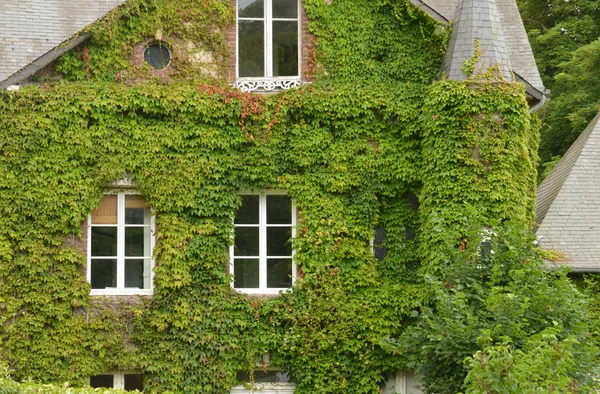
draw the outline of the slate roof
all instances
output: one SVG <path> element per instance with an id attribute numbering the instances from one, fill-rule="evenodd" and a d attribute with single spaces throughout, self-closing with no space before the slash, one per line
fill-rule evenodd
<path id="1" fill-rule="evenodd" d="M 462 70 L 465 60 L 472 58 L 477 42 L 481 51 L 480 59 L 475 68 L 474 73 L 487 71 L 490 66 L 499 65 L 499 71 L 506 80 L 513 80 L 512 69 L 509 56 L 506 47 L 506 43 L 504 34 L 495 0 L 459 0 L 454 14 L 452 32 L 442 67 L 443 71 L 448 79 L 457 80 L 465 80 L 468 76 Z"/>
<path id="2" fill-rule="evenodd" d="M 533 92 L 528 88 L 529 93 L 538 93 L 537 98 L 539 99 L 541 94 L 545 89 L 539 73 L 527 35 L 515 0 L 495 0 L 504 34 L 505 44 L 509 57 L 512 70 L 516 75 L 518 80 L 523 80 L 538 92 Z M 463 0 L 411 0 L 411 2 L 430 14 L 434 18 L 448 21 L 453 18 L 456 10 L 457 2 Z"/>
<path id="3" fill-rule="evenodd" d="M 558 251 L 566 258 L 561 262 L 570 266 L 573 271 L 590 272 L 600 271 L 600 112 L 582 133 L 555 167 L 538 188 L 536 215 L 536 222 L 540 223 L 537 233 L 542 248 Z"/>
<path id="4" fill-rule="evenodd" d="M 85 27 L 106 14 L 115 7 L 125 2 L 125 0 L 0 0 L 0 81 L 3 81 L 43 55 L 51 51 Z"/>

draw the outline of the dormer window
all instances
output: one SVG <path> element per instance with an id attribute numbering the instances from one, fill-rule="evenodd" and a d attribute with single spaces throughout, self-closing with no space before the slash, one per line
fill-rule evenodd
<path id="1" fill-rule="evenodd" d="M 238 59 L 237 70 L 239 79 L 282 81 L 299 81 L 300 73 L 300 47 L 299 43 L 300 13 L 298 0 L 238 0 Z"/>

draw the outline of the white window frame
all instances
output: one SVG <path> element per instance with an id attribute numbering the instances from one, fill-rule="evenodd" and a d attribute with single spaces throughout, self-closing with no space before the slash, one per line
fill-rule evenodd
<path id="1" fill-rule="evenodd" d="M 291 382 L 279 383 L 269 382 L 244 382 L 244 384 L 235 386 L 231 389 L 230 394 L 293 394 L 295 391 L 295 384 Z M 274 368 L 267 368 L 267 371 L 283 372 L 281 370 Z M 263 368 L 262 364 L 257 363 L 257 366 Z"/>
<path id="2" fill-rule="evenodd" d="M 277 294 L 290 288 L 267 288 L 267 256 L 266 254 L 267 244 L 266 234 L 267 227 L 288 227 L 291 225 L 285 224 L 277 224 L 267 225 L 266 197 L 270 195 L 287 195 L 287 191 L 277 190 L 263 190 L 259 191 L 240 191 L 240 195 L 259 195 L 259 288 L 235 288 L 233 280 L 230 285 L 236 290 L 243 293 L 252 294 Z M 291 224 L 292 240 L 296 235 L 296 228 L 297 214 L 295 201 L 291 198 Z M 233 276 L 234 272 L 234 258 L 244 258 L 244 256 L 234 256 L 234 243 L 229 248 L 230 262 L 230 271 Z M 295 282 L 297 277 L 296 270 L 297 270 L 294 258 L 295 250 L 292 248 L 292 287 Z M 234 227 L 256 227 L 256 225 L 246 225 L 242 224 L 236 225 L 234 222 Z M 268 256 L 274 258 L 278 256 Z"/>
<path id="3" fill-rule="evenodd" d="M 125 224 L 125 195 L 141 195 L 134 190 L 109 190 L 104 193 L 104 196 L 113 195 L 117 195 L 117 275 L 117 288 L 91 289 L 90 296 L 101 295 L 152 295 L 154 284 L 154 269 L 155 263 L 153 254 L 155 243 L 155 217 L 152 211 L 150 213 L 150 252 L 150 289 L 129 288 L 125 288 L 124 284 L 125 278 L 125 238 L 124 234 Z M 92 214 L 88 214 L 87 229 L 87 268 L 86 279 L 91 285 L 91 276 L 92 226 L 104 226 L 102 225 L 92 225 Z M 104 225 L 108 227 L 114 227 L 114 225 Z"/>
<path id="4" fill-rule="evenodd" d="M 296 385 L 292 383 L 255 383 L 251 388 L 247 388 L 243 385 L 239 385 L 232 388 L 230 392 L 232 394 L 294 394 Z"/>
<path id="5" fill-rule="evenodd" d="M 112 375 L 113 377 L 113 387 L 111 388 L 118 389 L 124 389 L 125 387 L 125 375 L 133 374 L 134 375 L 143 375 L 142 372 L 138 371 L 119 371 L 117 372 L 110 372 L 98 374 L 99 375 Z M 88 384 L 92 385 L 91 384 L 91 376 L 89 380 L 88 379 Z"/>
<path id="6" fill-rule="evenodd" d="M 236 85 L 243 91 L 286 89 L 300 85 L 302 70 L 302 23 L 301 0 L 296 0 L 297 6 L 297 18 L 273 18 L 272 13 L 272 0 L 264 0 L 264 14 L 263 18 L 239 17 L 239 0 L 236 0 L 236 75 L 237 81 Z M 296 21 L 298 26 L 298 72 L 296 76 L 273 77 L 273 59 L 272 52 L 273 40 L 272 21 Z M 263 56 L 265 63 L 263 77 L 239 77 L 239 70 L 240 58 L 239 49 L 239 20 L 250 21 L 264 21 L 264 52 Z"/>

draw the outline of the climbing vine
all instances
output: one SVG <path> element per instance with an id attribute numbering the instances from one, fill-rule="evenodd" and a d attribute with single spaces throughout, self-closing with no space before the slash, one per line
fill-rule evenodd
<path id="1" fill-rule="evenodd" d="M 156 0 L 132 0 L 89 28 L 92 40 L 61 58 L 55 71 L 63 76 L 60 82 L 0 94 L 0 323 L 0 352 L 16 378 L 85 385 L 88 377 L 112 369 L 144 371 L 146 391 L 224 393 L 237 383 L 236 372 L 253 370 L 262 354 L 270 353 L 269 365 L 287 370 L 300 393 L 376 393 L 388 375 L 402 366 L 402 355 L 381 349 L 381 339 L 400 335 L 412 310 L 430 298 L 422 273 L 442 269 L 438 255 L 446 245 L 436 245 L 436 232 L 460 234 L 464 205 L 472 205 L 499 219 L 515 215 L 526 225 L 531 218 L 537 125 L 530 121 L 522 85 L 504 82 L 431 82 L 436 79 L 447 33 L 407 1 L 304 1 L 311 32 L 317 37 L 315 84 L 265 97 L 241 93 L 224 85 L 228 55 L 223 31 L 234 19 L 231 4 L 225 0 L 171 2 Z M 90 288 L 83 275 L 86 258 L 80 249 L 81 225 L 98 205 L 106 185 L 129 175 L 157 216 L 153 297 L 119 299 L 88 296 Z M 240 203 L 239 190 L 286 189 L 300 210 L 293 247 L 302 274 L 291 291 L 272 298 L 249 297 L 231 289 L 227 253 L 233 229 L 232 218 Z M 158 30 L 164 37 L 193 42 L 212 54 L 220 79 L 193 63 L 182 61 L 168 80 L 155 79 L 145 66 L 133 66 L 129 58 L 136 43 L 155 36 Z M 374 258 L 370 244 L 375 225 L 385 227 L 387 255 L 381 262 Z"/>

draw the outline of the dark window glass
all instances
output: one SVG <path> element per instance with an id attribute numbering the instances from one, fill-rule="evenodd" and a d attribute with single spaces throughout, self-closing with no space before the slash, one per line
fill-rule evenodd
<path id="1" fill-rule="evenodd" d="M 125 288 L 137 288 L 144 289 L 144 259 L 125 259 Z"/>
<path id="2" fill-rule="evenodd" d="M 90 386 L 93 388 L 114 388 L 114 376 L 112 375 L 98 375 L 94 376 L 90 376 Z"/>
<path id="3" fill-rule="evenodd" d="M 141 374 L 125 374 L 124 377 L 124 389 L 129 391 L 130 390 L 134 390 L 143 391 L 143 375 Z"/>
<path id="4" fill-rule="evenodd" d="M 238 0 L 238 9 L 239 11 L 238 16 L 241 18 L 264 18 L 264 0 Z"/>
<path id="5" fill-rule="evenodd" d="M 91 232 L 91 256 L 117 256 L 117 227 L 92 227 Z"/>
<path id="6" fill-rule="evenodd" d="M 298 7 L 297 0 L 272 0 L 272 14 L 273 18 L 298 18 Z"/>
<path id="7" fill-rule="evenodd" d="M 235 217 L 234 224 L 259 224 L 259 195 L 242 195 L 242 204 L 239 209 Z"/>
<path id="8" fill-rule="evenodd" d="M 113 288 L 117 287 L 117 259 L 91 259 L 91 284 L 93 289 L 102 289 L 111 287 Z"/>
<path id="9" fill-rule="evenodd" d="M 132 257 L 144 257 L 145 235 L 150 229 L 146 227 L 125 227 L 125 256 Z"/>
<path id="10" fill-rule="evenodd" d="M 259 256 L 259 227 L 237 227 L 235 230 L 235 248 L 234 252 L 235 256 Z"/>
<path id="11" fill-rule="evenodd" d="M 254 382 L 259 383 L 289 383 L 289 377 L 286 372 L 278 371 L 272 371 L 254 370 Z M 252 378 L 249 372 L 245 371 L 246 372 L 238 372 L 237 377 L 238 381 L 243 382 L 251 382 Z"/>
<path id="12" fill-rule="evenodd" d="M 157 70 L 161 70 L 168 66 L 171 60 L 171 56 L 170 52 L 168 48 L 165 44 L 161 43 L 156 43 L 148 46 L 144 51 L 144 61 L 152 67 Z"/>
<path id="13" fill-rule="evenodd" d="M 239 29 L 238 34 L 239 40 L 239 77 L 264 77 L 264 21 L 252 21 L 240 20 L 238 23 Z"/>
<path id="14" fill-rule="evenodd" d="M 294 21 L 273 21 L 273 28 L 273 76 L 298 76 L 298 22 Z"/>
<path id="15" fill-rule="evenodd" d="M 291 200 L 289 196 L 283 195 L 266 195 L 267 205 L 267 224 L 292 224 Z"/>
<path id="16" fill-rule="evenodd" d="M 291 287 L 292 283 L 292 259 L 267 259 L 267 288 L 287 288 Z"/>
<path id="17" fill-rule="evenodd" d="M 141 208 L 126 208 L 125 211 L 125 224 L 145 224 L 144 221 L 145 213 L 145 209 Z"/>
<path id="18" fill-rule="evenodd" d="M 385 228 L 381 227 L 375 227 L 375 236 L 373 245 L 374 253 L 375 257 L 379 260 L 383 260 L 386 256 L 387 252 L 386 248 L 383 245 L 385 241 L 386 236 L 385 232 Z"/>
<path id="19" fill-rule="evenodd" d="M 292 252 L 291 245 L 289 241 L 292 235 L 290 227 L 267 227 L 267 256 L 291 256 Z"/>
<path id="20" fill-rule="evenodd" d="M 259 280 L 259 259 L 234 259 L 234 288 L 259 288 L 260 285 Z"/>

